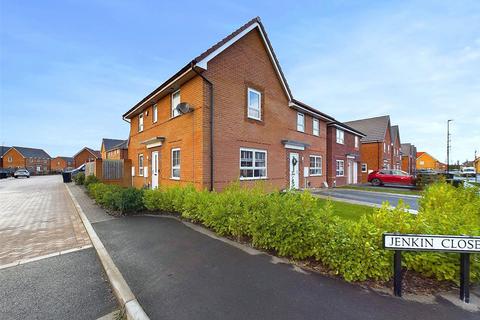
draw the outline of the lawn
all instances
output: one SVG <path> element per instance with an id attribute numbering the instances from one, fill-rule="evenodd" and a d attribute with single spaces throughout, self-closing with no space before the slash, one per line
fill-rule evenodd
<path id="1" fill-rule="evenodd" d="M 373 187 L 363 186 L 341 186 L 343 187 L 338 187 L 336 188 L 343 189 L 361 190 L 365 191 L 382 192 L 383 192 L 395 194 L 416 195 L 421 195 L 421 191 L 419 190 L 415 190 L 399 188 L 377 187 L 371 186 Z"/>
<path id="2" fill-rule="evenodd" d="M 372 207 L 366 206 L 337 201 L 330 200 L 333 204 L 334 214 L 342 218 L 350 220 L 357 220 L 363 215 L 368 214 L 372 214 L 376 208 Z M 325 204 L 329 200 L 324 199 L 318 199 L 319 203 Z"/>

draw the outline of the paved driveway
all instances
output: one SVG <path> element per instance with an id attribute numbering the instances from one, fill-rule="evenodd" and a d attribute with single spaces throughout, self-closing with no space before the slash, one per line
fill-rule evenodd
<path id="1" fill-rule="evenodd" d="M 324 189 L 317 192 L 318 194 L 334 198 L 358 201 L 379 205 L 386 201 L 388 201 L 390 205 L 397 206 L 400 199 L 412 209 L 418 210 L 418 197 L 411 196 L 407 195 L 395 194 L 391 194 L 375 192 L 371 192 L 359 190 L 345 189 Z"/>
<path id="2" fill-rule="evenodd" d="M 28 259 L 61 251 L 90 245 L 90 240 L 83 225 L 63 184 L 61 176 L 37 176 L 27 179 L 0 179 L 0 266 L 22 260 Z"/>

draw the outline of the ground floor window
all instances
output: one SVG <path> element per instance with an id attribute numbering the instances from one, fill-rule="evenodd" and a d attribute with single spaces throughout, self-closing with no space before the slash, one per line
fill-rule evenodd
<path id="1" fill-rule="evenodd" d="M 139 154 L 138 159 L 138 170 L 139 176 L 143 176 L 144 172 L 144 158 L 143 154 Z"/>
<path id="2" fill-rule="evenodd" d="M 240 180 L 259 179 L 263 179 L 267 177 L 267 151 L 263 150 L 252 149 L 240 148 Z"/>
<path id="3" fill-rule="evenodd" d="M 171 154 L 171 178 L 174 179 L 180 179 L 180 149 L 178 148 L 174 149 L 172 149 Z"/>
<path id="4" fill-rule="evenodd" d="M 361 167 L 361 171 L 363 172 L 367 172 L 368 171 L 368 167 L 366 163 L 362 163 Z"/>
<path id="5" fill-rule="evenodd" d="M 310 158 L 310 162 L 309 175 L 312 176 L 321 176 L 322 174 L 322 157 L 320 156 L 311 155 Z"/>
<path id="6" fill-rule="evenodd" d="M 344 160 L 336 160 L 336 176 L 343 177 L 344 175 Z"/>

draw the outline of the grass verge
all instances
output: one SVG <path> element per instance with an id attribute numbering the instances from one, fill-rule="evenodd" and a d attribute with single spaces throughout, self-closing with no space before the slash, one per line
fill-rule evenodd
<path id="1" fill-rule="evenodd" d="M 375 209 L 374 207 L 367 206 L 354 204 L 343 202 L 338 201 L 330 200 L 332 204 L 333 208 L 333 213 L 338 216 L 344 219 L 355 221 L 359 220 L 361 216 L 365 215 L 369 215 L 374 213 Z M 321 205 L 326 205 L 328 199 L 318 199 Z"/>
<path id="2" fill-rule="evenodd" d="M 397 188 L 393 189 L 386 187 L 382 187 L 354 186 L 341 186 L 343 187 L 338 187 L 336 188 L 343 189 L 361 190 L 363 191 L 382 192 L 395 194 L 416 195 L 421 195 L 421 190 L 401 189 Z"/>

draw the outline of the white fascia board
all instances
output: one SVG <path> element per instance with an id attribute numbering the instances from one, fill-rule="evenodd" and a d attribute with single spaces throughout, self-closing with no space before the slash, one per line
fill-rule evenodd
<path id="1" fill-rule="evenodd" d="M 357 136 L 364 137 L 366 137 L 366 135 L 362 135 L 358 133 L 348 129 L 344 127 L 334 123 L 335 124 L 330 124 L 330 125 L 340 129 L 351 133 Z"/>
<path id="2" fill-rule="evenodd" d="M 329 122 L 333 120 L 330 118 L 328 118 L 320 114 L 305 108 L 293 102 L 289 102 L 289 107 L 295 108 L 296 109 L 304 113 L 315 116 L 315 117 L 320 118 L 324 120 Z"/>
<path id="3" fill-rule="evenodd" d="M 271 59 L 279 78 L 286 93 L 289 99 L 292 100 L 286 84 L 283 77 L 269 44 L 266 39 L 265 35 L 257 21 L 250 26 L 234 37 L 200 61 L 196 63 L 196 67 L 197 66 L 206 70 L 208 66 L 208 62 L 233 44 L 251 31 L 255 28 L 258 28 Z"/>

